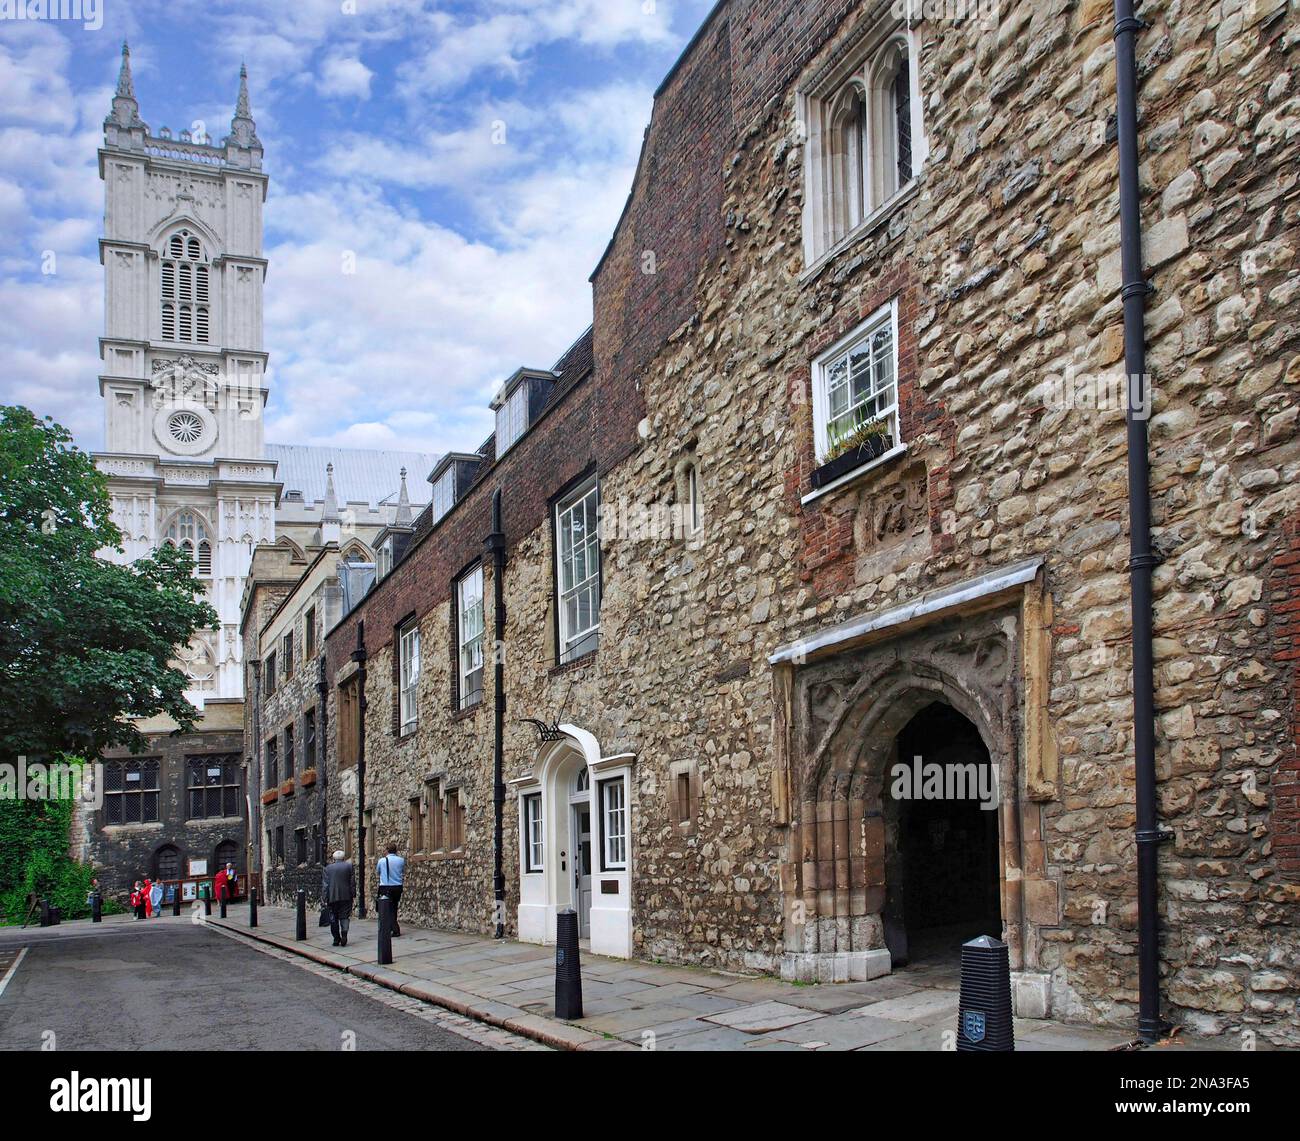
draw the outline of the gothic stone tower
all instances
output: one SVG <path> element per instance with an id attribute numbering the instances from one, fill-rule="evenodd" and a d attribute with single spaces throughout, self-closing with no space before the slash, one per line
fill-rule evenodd
<path id="1" fill-rule="evenodd" d="M 131 561 L 167 541 L 190 548 L 220 619 L 220 631 L 203 633 L 183 652 L 193 703 L 243 698 L 239 627 L 241 596 L 254 545 L 273 541 L 279 488 L 263 442 L 264 377 L 262 208 L 268 186 L 242 68 L 231 132 L 218 146 L 198 131 L 152 133 L 140 117 L 125 43 L 120 74 L 98 157 L 105 188 L 105 222 L 100 256 L 105 268 L 105 318 L 100 389 L 105 402 L 105 449 L 95 460 L 109 478 L 114 518 L 124 535 L 124 558 Z"/>

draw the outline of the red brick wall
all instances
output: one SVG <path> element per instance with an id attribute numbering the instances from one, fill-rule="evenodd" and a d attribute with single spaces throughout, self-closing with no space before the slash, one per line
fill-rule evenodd
<path id="1" fill-rule="evenodd" d="M 1272 781 L 1272 842 L 1278 869 L 1291 878 L 1300 877 L 1300 513 L 1296 513 L 1284 524 L 1282 547 L 1273 560 L 1270 578 L 1270 594 L 1273 628 L 1273 657 L 1288 677 L 1290 733 L 1290 749 L 1277 764 Z"/>
<path id="2" fill-rule="evenodd" d="M 894 265 L 863 293 L 859 304 L 817 331 L 788 378 L 793 403 L 804 410 L 805 420 L 796 436 L 801 442 L 795 466 L 786 473 L 785 486 L 793 511 L 802 512 L 802 577 L 823 599 L 851 592 L 855 574 L 854 514 L 850 497 L 832 493 L 800 509 L 798 500 L 811 490 L 810 475 L 817 464 L 811 420 L 813 379 L 810 361 L 896 296 L 898 300 L 898 383 L 900 427 L 904 442 L 926 434 L 938 435 L 950 456 L 955 448 L 956 426 L 941 400 L 926 395 L 917 383 L 918 364 L 917 335 L 918 299 L 913 274 L 905 263 Z M 952 506 L 953 493 L 946 464 L 928 470 L 931 543 L 936 553 L 951 548 L 952 536 L 941 533 L 941 513 Z"/>
<path id="3" fill-rule="evenodd" d="M 865 16 L 868 12 L 888 10 L 892 0 L 864 4 L 859 0 L 841 0 L 812 4 L 804 0 L 734 0 L 726 7 L 731 31 L 730 52 L 734 75 L 732 115 L 741 135 L 764 111 L 768 103 L 797 78 L 812 57 L 832 35 L 848 13 L 856 11 Z"/>
<path id="4" fill-rule="evenodd" d="M 633 190 L 606 254 L 592 276 L 596 370 L 603 383 L 613 378 L 639 378 L 650 360 L 659 353 L 672 333 L 695 314 L 697 277 L 724 249 L 722 170 L 733 145 L 728 30 L 722 13 L 705 28 L 700 41 L 656 96 L 653 120 L 645 139 Z M 630 402 L 601 401 L 599 428 L 624 433 L 645 415 L 639 386 Z M 653 272 L 646 272 L 646 257 L 653 257 Z"/>
<path id="5" fill-rule="evenodd" d="M 630 379 L 607 378 L 600 384 L 590 373 L 560 397 L 500 461 L 493 464 L 452 510 L 417 541 L 400 564 L 326 638 L 330 677 L 347 661 L 356 644 L 356 622 L 364 620 L 367 653 L 371 656 L 394 639 L 397 624 L 411 617 L 421 619 L 433 609 L 441 609 L 449 618 L 454 579 L 486 553 L 485 540 L 491 529 L 492 490 L 501 487 L 503 524 L 508 552 L 523 538 L 548 523 L 552 498 L 594 464 L 603 472 L 637 444 L 636 419 L 598 423 L 597 405 L 626 406 L 634 401 L 634 387 Z M 428 652 L 439 653 L 437 647 L 424 647 Z"/>

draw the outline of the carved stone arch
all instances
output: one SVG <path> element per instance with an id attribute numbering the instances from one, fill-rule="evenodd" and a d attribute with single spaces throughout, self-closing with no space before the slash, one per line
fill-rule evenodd
<path id="1" fill-rule="evenodd" d="M 988 614 L 941 623 L 886 641 L 854 648 L 802 666 L 795 676 L 793 740 L 801 742 L 802 765 L 796 760 L 792 773 L 793 805 L 786 882 L 786 954 L 782 969 L 790 977 L 835 981 L 873 976 L 889 971 L 892 958 L 885 942 L 886 898 L 893 864 L 885 789 L 901 732 L 921 710 L 934 703 L 946 704 L 971 723 L 987 751 L 1001 787 L 1014 787 L 1016 746 L 1013 706 L 1005 691 L 1017 681 L 1016 638 L 1000 615 Z M 1004 863 L 1004 875 L 1015 876 L 1013 857 Z M 1007 937 L 1019 936 L 1008 919 Z"/>
<path id="2" fill-rule="evenodd" d="M 375 562 L 374 553 L 360 539 L 352 539 L 341 549 L 340 558 L 342 562 Z"/>
<path id="3" fill-rule="evenodd" d="M 877 785 L 895 738 L 912 717 L 929 702 L 941 699 L 974 723 L 992 757 L 1004 751 L 1005 730 L 1001 710 L 990 695 L 963 683 L 933 660 L 896 656 L 882 663 L 868 664 L 839 699 L 838 706 L 810 754 L 810 764 L 800 784 L 803 799 L 816 799 L 819 787 L 832 775 L 852 774 L 854 781 Z"/>
<path id="4" fill-rule="evenodd" d="M 189 213 L 171 215 L 154 226 L 148 236 L 148 243 L 159 257 L 165 256 L 167 243 L 173 233 L 179 230 L 188 229 L 201 239 L 204 247 L 204 260 L 211 263 L 223 246 L 212 229 Z"/>

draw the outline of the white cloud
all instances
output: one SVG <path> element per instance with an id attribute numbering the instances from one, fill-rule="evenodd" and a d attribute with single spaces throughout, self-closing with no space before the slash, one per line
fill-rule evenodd
<path id="1" fill-rule="evenodd" d="M 184 0 L 117 17 L 132 23 L 132 58 L 143 117 L 153 126 L 185 127 L 195 111 L 176 106 L 173 89 L 185 92 L 216 139 L 226 134 L 240 58 L 248 61 L 252 99 L 269 169 L 265 342 L 271 358 L 268 440 L 427 450 L 472 449 L 492 430 L 487 401 L 496 384 L 521 364 L 549 366 L 591 320 L 588 277 L 612 232 L 628 191 L 661 62 L 645 69 L 604 65 L 680 44 L 665 0 L 646 13 L 641 0 L 485 0 L 451 9 L 401 0 L 361 0 L 349 16 L 339 0 L 309 0 L 263 7 Z M 96 384 L 104 286 L 95 243 L 102 224 L 103 193 L 95 158 L 116 72 L 116 46 L 74 42 L 45 26 L 0 42 L 0 304 L 13 319 L 0 327 L 0 350 L 7 362 L 0 400 L 20 400 L 67 423 L 85 447 L 101 447 L 103 409 Z M 203 83 L 179 83 L 177 46 L 202 43 Z M 570 77 L 546 70 L 576 47 L 590 55 L 592 66 Z M 57 255 L 57 275 L 40 274 L 40 254 L 49 248 Z M 501 73 L 529 80 L 523 88 L 482 82 Z M 98 56 L 92 87 L 82 79 L 91 45 Z M 356 253 L 356 273 L 343 273 L 343 252 Z M 493 142 L 496 124 L 505 124 L 505 143 Z"/>
<path id="2" fill-rule="evenodd" d="M 494 0 L 474 6 L 474 13 L 463 19 L 447 15 L 426 25 L 427 35 L 418 56 L 399 71 L 402 93 L 416 102 L 432 91 L 458 87 L 480 72 L 517 77 L 525 71 L 529 56 L 542 46 L 564 41 L 607 50 L 625 44 L 668 45 L 675 40 L 671 28 L 674 5 L 667 0 Z"/>
<path id="3" fill-rule="evenodd" d="M 335 98 L 353 97 L 362 100 L 369 99 L 371 79 L 374 73 L 357 58 L 330 56 L 323 61 L 316 84 L 317 91 L 326 97 Z"/>

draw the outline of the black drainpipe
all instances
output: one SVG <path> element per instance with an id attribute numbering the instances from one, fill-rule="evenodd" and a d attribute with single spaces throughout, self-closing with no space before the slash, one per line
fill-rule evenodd
<path id="1" fill-rule="evenodd" d="M 358 663 L 357 682 L 359 728 L 357 750 L 357 849 L 355 865 L 358 903 L 357 912 L 359 918 L 365 918 L 365 880 L 366 860 L 365 841 L 366 837 L 365 818 L 365 717 L 367 705 L 366 692 L 366 665 L 367 657 L 364 638 L 364 619 L 357 622 L 357 646 L 350 658 Z"/>
<path id="2" fill-rule="evenodd" d="M 494 665 L 494 803 L 493 880 L 496 939 L 504 939 L 505 881 L 503 867 L 503 824 L 505 797 L 503 754 L 503 740 L 505 708 L 503 647 L 505 630 L 504 573 L 506 552 L 501 513 L 501 492 L 499 488 L 494 491 L 492 501 L 492 530 L 485 543 L 493 557 L 494 615 L 494 643 L 492 649 Z"/>
<path id="3" fill-rule="evenodd" d="M 1157 846 L 1162 837 L 1157 823 L 1154 745 L 1152 570 L 1157 561 L 1151 552 L 1148 441 L 1147 424 L 1151 401 L 1145 362 L 1144 307 L 1150 287 L 1143 276 L 1137 130 L 1136 32 L 1147 25 L 1134 16 L 1134 0 L 1114 0 L 1117 92 L 1117 126 L 1125 364 L 1128 386 L 1127 434 L 1133 682 L 1138 910 L 1139 1034 L 1144 1042 L 1154 1043 L 1161 1035 L 1158 939 Z"/>
<path id="4" fill-rule="evenodd" d="M 326 654 L 321 652 L 318 661 L 318 679 L 316 686 L 318 697 L 317 737 L 315 764 L 317 771 L 317 782 L 320 799 L 320 844 L 315 856 L 322 864 L 326 863 L 325 855 L 328 850 L 328 787 L 327 766 L 328 760 L 326 746 L 328 726 L 327 697 L 328 692 Z"/>

